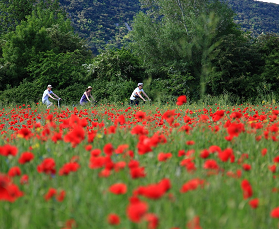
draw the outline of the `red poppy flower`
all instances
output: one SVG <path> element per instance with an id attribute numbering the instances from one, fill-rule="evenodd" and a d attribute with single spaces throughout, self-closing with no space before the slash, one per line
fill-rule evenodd
<path id="1" fill-rule="evenodd" d="M 86 145 L 85 148 L 86 151 L 90 151 L 92 149 L 92 145 Z"/>
<path id="2" fill-rule="evenodd" d="M 110 170 L 105 168 L 106 169 L 104 169 L 97 175 L 100 177 L 105 177 L 103 178 L 108 177 L 109 177 L 111 173 Z"/>
<path id="3" fill-rule="evenodd" d="M 94 169 L 96 169 L 104 167 L 110 160 L 110 158 L 106 156 L 101 156 L 97 157 L 93 156 L 90 159 L 90 161 L 89 168 Z"/>
<path id="4" fill-rule="evenodd" d="M 151 184 L 146 186 L 142 186 L 137 189 L 134 193 L 145 196 L 146 198 L 153 199 L 158 199 L 160 198 L 170 189 L 171 185 L 168 179 L 163 179 L 163 180 L 156 184 Z"/>
<path id="5" fill-rule="evenodd" d="M 67 175 L 71 172 L 75 172 L 79 169 L 80 165 L 76 162 L 69 162 L 71 163 L 67 163 L 63 165 L 59 171 L 59 175 L 61 176 L 63 175 Z"/>
<path id="6" fill-rule="evenodd" d="M 201 151 L 200 156 L 200 157 L 205 159 L 205 158 L 209 157 L 210 153 L 207 149 L 205 149 Z"/>
<path id="7" fill-rule="evenodd" d="M 56 172 L 55 167 L 55 163 L 54 159 L 50 158 L 47 158 L 43 160 L 41 164 L 37 166 L 37 170 L 39 173 L 43 173 L 41 172 L 48 174 L 55 174 Z"/>
<path id="8" fill-rule="evenodd" d="M 185 143 L 188 145 L 194 145 L 195 143 L 195 141 L 191 140 L 190 140 Z"/>
<path id="9" fill-rule="evenodd" d="M 243 191 L 243 198 L 246 199 L 250 198 L 253 194 L 253 191 L 251 186 L 248 180 L 243 180 L 241 184 L 241 187 Z"/>
<path id="10" fill-rule="evenodd" d="M 56 199 L 57 201 L 62 202 L 64 199 L 66 195 L 66 192 L 63 190 L 62 190 L 57 194 Z"/>
<path id="11" fill-rule="evenodd" d="M 70 229 L 78 227 L 77 226 L 77 224 L 75 220 L 74 219 L 70 219 L 66 221 L 65 224 L 65 228 L 63 229 Z"/>
<path id="12" fill-rule="evenodd" d="M 101 154 L 101 150 L 99 149 L 93 149 L 90 153 L 92 157 L 97 157 Z"/>
<path id="13" fill-rule="evenodd" d="M 9 169 L 8 174 L 10 177 L 19 176 L 21 175 L 21 171 L 19 167 L 17 166 L 10 168 L 10 171 Z"/>
<path id="14" fill-rule="evenodd" d="M 204 162 L 203 167 L 203 168 L 208 169 L 216 169 L 214 170 L 219 169 L 219 167 L 216 161 L 212 159 L 208 159 L 208 160 Z"/>
<path id="15" fill-rule="evenodd" d="M 124 145 L 119 145 L 115 151 L 116 154 L 121 154 L 130 147 L 129 146 L 128 144 L 122 144 Z"/>
<path id="16" fill-rule="evenodd" d="M 118 122 L 120 125 L 124 125 L 126 121 L 124 115 L 120 115 L 116 120 L 116 121 L 115 125 L 117 125 Z"/>
<path id="17" fill-rule="evenodd" d="M 4 174 L 1 174 L 0 172 L 0 200 L 6 201 L 13 202 L 18 198 L 22 196 L 23 196 L 23 192 L 20 191 L 16 185 L 12 183 L 12 181 L 10 177 Z"/>
<path id="18" fill-rule="evenodd" d="M 230 118 L 232 119 L 236 118 L 234 119 L 238 119 L 242 117 L 242 113 L 238 112 L 233 112 L 232 114 L 231 112 Z"/>
<path id="19" fill-rule="evenodd" d="M 126 194 L 127 190 L 127 188 L 126 184 L 122 183 L 116 183 L 118 184 L 111 185 L 109 189 L 110 192 L 117 195 Z"/>
<path id="20" fill-rule="evenodd" d="M 23 177 L 20 178 L 20 184 L 27 184 L 29 179 L 28 175 L 25 174 L 21 176 Z"/>
<path id="21" fill-rule="evenodd" d="M 259 203 L 259 199 L 257 198 L 255 199 L 253 199 L 249 201 L 249 206 L 250 204 L 251 208 L 257 208 Z"/>
<path id="22" fill-rule="evenodd" d="M 51 136 L 51 140 L 55 143 L 57 143 L 57 141 L 62 140 L 63 140 L 62 136 L 62 132 L 57 132 L 59 133 L 54 133 L 52 137 Z"/>
<path id="23" fill-rule="evenodd" d="M 131 221 L 136 223 L 140 222 L 143 217 L 147 212 L 148 208 L 148 204 L 142 201 L 141 201 L 136 197 L 131 197 L 130 199 L 130 203 L 127 208 L 126 212 L 128 217 Z"/>
<path id="24" fill-rule="evenodd" d="M 265 156 L 267 152 L 267 149 L 265 147 L 264 150 L 263 148 L 261 152 L 262 156 Z"/>
<path id="25" fill-rule="evenodd" d="M 177 100 L 176 104 L 179 106 L 182 105 L 187 102 L 187 98 L 186 95 L 182 95 L 178 97 Z"/>
<path id="26" fill-rule="evenodd" d="M 147 213 L 144 218 L 145 218 L 145 219 L 148 223 L 148 229 L 156 229 L 158 227 L 159 223 L 159 219 L 157 215 L 153 213 Z"/>
<path id="27" fill-rule="evenodd" d="M 242 166 L 245 171 L 250 171 L 251 169 L 251 165 L 247 164 L 243 164 Z"/>
<path id="28" fill-rule="evenodd" d="M 178 157 L 184 156 L 186 154 L 185 150 L 179 150 L 178 153 Z"/>
<path id="29" fill-rule="evenodd" d="M 125 168 L 126 166 L 126 162 L 122 161 L 118 161 L 120 162 L 116 162 L 114 165 L 114 170 L 117 172 Z"/>
<path id="30" fill-rule="evenodd" d="M 215 112 L 212 116 L 213 121 L 216 122 L 220 120 L 224 115 L 224 110 L 219 110 Z"/>
<path id="31" fill-rule="evenodd" d="M 114 149 L 111 143 L 107 143 L 104 147 L 103 149 L 105 154 L 109 156 L 111 156 L 113 153 Z"/>
<path id="32" fill-rule="evenodd" d="M 173 156 L 172 155 L 171 153 L 166 153 L 160 152 L 162 153 L 159 153 L 157 158 L 159 162 L 160 161 L 166 161 Z"/>
<path id="33" fill-rule="evenodd" d="M 180 190 L 181 193 L 183 193 L 197 189 L 200 185 L 201 186 L 203 187 L 204 183 L 204 180 L 197 178 L 195 179 L 193 179 L 185 183 Z"/>
<path id="34" fill-rule="evenodd" d="M 34 157 L 33 153 L 29 152 L 23 152 L 20 157 L 19 160 L 18 160 L 20 164 L 24 164 L 28 162 L 29 162 L 34 159 Z"/>
<path id="35" fill-rule="evenodd" d="M 57 192 L 56 189 L 52 188 L 49 188 L 49 189 L 45 196 L 44 197 L 46 201 L 49 201 L 52 197 L 56 195 Z"/>
<path id="36" fill-rule="evenodd" d="M 279 207 L 278 207 L 276 208 L 275 208 L 272 210 L 270 214 L 272 218 L 279 218 Z"/>
<path id="37" fill-rule="evenodd" d="M 133 179 L 142 178 L 140 177 L 145 177 L 144 167 L 134 167 L 136 168 L 131 168 L 130 170 L 130 174 Z"/>
<path id="38" fill-rule="evenodd" d="M 196 215 L 193 219 L 187 222 L 187 229 L 201 229 L 200 223 L 199 221 L 199 217 L 197 216 Z"/>
<path id="39" fill-rule="evenodd" d="M 33 137 L 33 135 L 30 129 L 28 128 L 23 128 L 18 131 L 18 136 L 22 138 L 25 138 L 27 141 L 32 135 Z"/>
<path id="40" fill-rule="evenodd" d="M 268 169 L 273 173 L 277 172 L 276 171 L 276 165 L 271 165 L 273 166 L 268 166 Z"/>
<path id="41" fill-rule="evenodd" d="M 140 121 L 144 120 L 146 116 L 146 113 L 142 111 L 138 111 L 135 115 L 135 118 Z"/>
<path id="42" fill-rule="evenodd" d="M 0 148 L 0 155 L 6 156 L 13 155 L 11 156 L 16 156 L 18 151 L 17 147 L 16 146 L 12 146 L 12 145 L 7 144 L 1 147 Z"/>
<path id="43" fill-rule="evenodd" d="M 138 125 L 132 128 L 134 129 L 131 130 L 131 134 L 143 135 L 148 134 L 148 131 L 142 126 Z"/>
<path id="44" fill-rule="evenodd" d="M 120 217 L 116 214 L 112 213 L 108 215 L 107 220 L 110 225 L 116 225 L 120 224 Z"/>
<path id="45" fill-rule="evenodd" d="M 84 129 L 80 126 L 73 126 L 75 127 L 64 136 L 64 141 L 66 142 L 70 142 L 72 145 L 72 147 L 75 147 L 85 139 L 85 133 Z"/>
<path id="46" fill-rule="evenodd" d="M 232 124 L 228 127 L 227 131 L 229 135 L 233 137 L 237 137 L 241 132 L 244 132 L 244 124 L 240 123 L 230 123 Z"/>
<path id="47" fill-rule="evenodd" d="M 228 148 L 223 151 L 218 153 L 218 155 L 221 161 L 226 162 L 231 158 L 232 158 L 233 154 L 233 150 L 230 148 Z"/>

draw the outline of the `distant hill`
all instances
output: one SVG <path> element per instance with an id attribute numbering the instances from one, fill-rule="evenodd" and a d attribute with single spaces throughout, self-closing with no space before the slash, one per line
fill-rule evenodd
<path id="1" fill-rule="evenodd" d="M 237 15 L 235 17 L 235 22 L 240 25 L 244 31 L 250 31 L 253 36 L 256 36 L 262 33 L 279 33 L 279 6 L 278 4 L 262 2 L 258 1 L 250 0 L 225 0 L 229 5 L 233 9 Z"/>
<path id="2" fill-rule="evenodd" d="M 116 46 L 121 46 L 125 37 L 130 29 L 130 26 L 134 16 L 140 11 L 140 5 L 138 0 L 60 0 L 61 5 L 64 7 L 69 14 L 75 29 L 82 37 L 87 39 L 92 50 L 95 53 L 102 48 L 107 44 L 112 44 Z"/>
<path id="3" fill-rule="evenodd" d="M 134 16 L 139 12 L 140 8 L 139 0 L 60 0 L 61 5 L 64 7 L 72 21 L 75 30 L 84 38 L 88 40 L 90 47 L 94 53 L 98 53 L 98 49 L 102 49 L 105 45 L 110 44 L 119 48 L 127 39 L 127 35 L 131 25 Z M 250 31 L 253 36 L 257 36 L 263 32 L 267 33 L 271 32 L 275 33 L 279 33 L 279 5 L 251 0 L 224 0 L 236 13 L 235 22 L 241 25 L 242 29 L 245 31 Z"/>

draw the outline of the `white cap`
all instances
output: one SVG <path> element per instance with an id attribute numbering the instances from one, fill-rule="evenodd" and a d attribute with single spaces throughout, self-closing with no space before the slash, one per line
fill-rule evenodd
<path id="1" fill-rule="evenodd" d="M 138 86 L 143 86 L 143 83 L 138 83 Z"/>
<path id="2" fill-rule="evenodd" d="M 48 85 L 47 88 L 52 88 L 52 85 Z"/>

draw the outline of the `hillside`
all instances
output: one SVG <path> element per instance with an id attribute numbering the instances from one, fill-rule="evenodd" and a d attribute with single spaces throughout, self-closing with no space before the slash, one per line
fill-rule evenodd
<path id="1" fill-rule="evenodd" d="M 251 31 L 252 35 L 256 36 L 262 33 L 279 33 L 279 5 L 277 4 L 262 2 L 251 0 L 226 0 L 231 8 L 236 12 L 235 22 L 241 25 L 242 29 L 245 31 Z"/>
<path id="2" fill-rule="evenodd" d="M 93 0 L 93 2 L 89 0 L 60 0 L 61 5 L 64 7 L 69 14 L 75 29 L 81 36 L 89 41 L 89 45 L 95 54 L 98 50 L 98 49 L 102 48 L 107 44 L 112 44 L 116 46 L 121 46 L 122 43 L 130 28 L 131 23 L 134 16 L 140 9 L 140 5 L 138 0 Z"/>
<path id="3" fill-rule="evenodd" d="M 128 38 L 127 35 L 134 17 L 140 9 L 140 5 L 139 0 L 93 0 L 93 2 L 88 0 L 61 0 L 60 3 L 66 9 L 76 31 L 84 38 L 88 40 L 90 47 L 95 54 L 106 45 L 111 45 L 119 48 Z M 251 0 L 224 0 L 236 13 L 235 22 L 241 25 L 242 29 L 245 31 L 250 31 L 253 36 L 257 36 L 263 32 L 267 33 L 271 32 L 275 33 L 279 33 L 279 5 Z"/>

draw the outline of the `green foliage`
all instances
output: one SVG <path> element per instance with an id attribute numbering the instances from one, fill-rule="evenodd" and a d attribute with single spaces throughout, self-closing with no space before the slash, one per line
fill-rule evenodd
<path id="1" fill-rule="evenodd" d="M 82 65 L 85 61 L 85 57 L 77 50 L 73 52 L 62 53 L 56 54 L 53 50 L 42 53 L 40 53 L 32 59 L 30 63 L 27 68 L 26 68 L 29 74 L 32 78 L 32 80 L 36 80 L 38 86 L 42 88 L 49 83 L 53 85 L 55 88 L 59 89 L 67 87 L 77 82 L 82 81 L 86 73 L 85 69 Z"/>
<path id="2" fill-rule="evenodd" d="M 36 82 L 29 82 L 25 80 L 17 87 L 14 87 L 1 92 L 0 95 L 0 101 L 2 101 L 6 103 L 14 103 L 21 104 L 26 103 L 37 102 L 41 101 L 41 97 L 43 93 L 42 89 L 38 87 Z"/>
<path id="3" fill-rule="evenodd" d="M 263 35 L 259 36 L 256 43 L 259 49 L 262 56 L 262 60 L 265 63 L 263 69 L 261 76 L 262 77 L 262 81 L 269 85 L 271 91 L 278 93 L 279 93 L 278 85 L 279 81 L 279 35 L 273 34 L 266 34 L 268 35 Z"/>
<path id="4" fill-rule="evenodd" d="M 108 102 L 110 103 L 115 102 L 129 103 L 130 101 L 130 96 L 133 91 L 137 86 L 137 83 L 133 81 L 129 80 L 123 80 L 119 79 L 119 80 L 110 81 L 103 79 L 98 78 L 100 79 L 94 79 L 92 85 L 93 89 L 92 93 L 94 98 L 99 101 Z M 80 96 L 81 97 L 82 93 Z"/>
<path id="5" fill-rule="evenodd" d="M 114 0 L 109 0 L 105 1 L 97 0 L 92 1 L 88 0 L 61 0 L 60 2 L 67 12 L 70 18 L 75 29 L 79 34 L 79 35 L 88 40 L 91 49 L 96 55 L 100 49 L 104 49 L 108 44 L 114 47 L 119 48 L 129 40 L 127 36 L 130 28 L 133 17 L 140 9 L 139 0 L 120 0 L 122 1 Z"/>
<path id="6" fill-rule="evenodd" d="M 48 50 L 51 43 L 50 39 L 48 38 L 46 29 L 43 26 L 41 29 L 37 30 L 32 23 L 23 22 L 22 24 L 18 26 L 15 32 L 10 32 L 7 36 L 7 40 L 3 48 L 3 53 L 4 61 L 9 65 L 7 73 L 9 77 L 6 81 L 11 84 L 15 86 L 19 84 L 24 78 L 28 78 L 28 76 L 25 69 L 28 65 L 30 61 L 37 53 L 42 52 Z"/>
<path id="7" fill-rule="evenodd" d="M 236 13 L 234 20 L 237 24 L 241 25 L 241 27 L 244 31 L 249 32 L 255 37 L 263 33 L 279 33 L 279 23 L 277 23 L 279 19 L 279 15 L 278 13 L 279 9 L 279 5 L 265 2 L 250 0 L 224 0 L 227 2 L 231 9 L 235 11 Z"/>
<path id="8" fill-rule="evenodd" d="M 206 82 L 211 68 L 212 52 L 220 43 L 221 36 L 232 33 L 241 34 L 236 29 L 237 26 L 233 23 L 233 13 L 226 4 L 222 4 L 218 1 L 208 1 L 204 0 L 196 1 L 187 1 L 183 0 L 175 1 L 164 0 L 156 1 L 143 0 L 142 5 L 148 9 L 146 13 L 141 12 L 137 16 L 134 21 L 132 36 L 133 41 L 132 45 L 133 51 L 141 57 L 143 63 L 151 74 L 160 72 L 164 69 L 169 69 L 175 65 L 175 70 L 179 72 L 178 75 L 189 75 L 193 76 L 198 85 L 195 85 L 195 91 L 200 89 L 200 97 L 204 95 L 206 88 Z M 167 78 L 169 74 L 164 73 Z M 194 97 L 199 98 L 195 93 Z"/>
<path id="9" fill-rule="evenodd" d="M 89 70 L 88 79 L 100 79 L 110 81 L 115 81 L 119 80 L 121 81 L 125 80 L 140 81 L 144 78 L 144 69 L 140 66 L 140 62 L 138 58 L 128 49 L 122 48 L 123 49 L 118 49 L 106 50 L 93 59 L 92 64 L 88 65 Z"/>
<path id="10" fill-rule="evenodd" d="M 39 3 L 33 11 L 31 16 L 27 16 L 27 20 L 18 25 L 15 31 L 9 32 L 5 37 L 6 40 L 3 46 L 3 54 L 4 62 L 7 66 L 7 78 L 4 82 L 16 86 L 24 79 L 33 80 L 38 77 L 39 71 L 43 71 L 43 77 L 53 76 L 54 74 L 58 74 L 56 77 L 60 77 L 63 73 L 73 77 L 73 71 L 79 71 L 86 58 L 90 57 L 90 52 L 87 48 L 84 41 L 74 34 L 73 29 L 70 23 L 70 20 L 66 20 L 65 14 L 58 9 L 55 2 L 53 2 L 53 6 L 47 7 L 50 5 L 46 3 Z M 40 56 L 45 54 L 38 54 L 49 50 L 53 50 L 57 54 L 57 57 L 52 56 L 51 58 L 56 61 L 62 61 L 50 66 L 38 66 L 39 63 L 50 63 L 49 57 L 47 60 L 43 61 Z M 65 71 L 66 67 L 59 75 L 58 73 L 58 69 L 62 69 L 59 65 L 66 63 L 67 55 L 59 54 L 68 52 L 75 52 L 68 60 L 71 66 Z M 56 64 L 56 68 L 54 73 L 48 72 L 53 70 Z M 67 80 L 60 79 L 60 81 L 67 82 Z M 32 68 L 36 65 L 37 69 Z M 30 74 L 29 75 L 26 69 L 28 69 Z M 75 60 L 70 58 L 78 58 Z M 75 69 L 68 70 L 73 67 Z M 29 67 L 31 61 L 33 62 Z"/>
<path id="11" fill-rule="evenodd" d="M 208 85 L 207 89 L 207 93 L 216 96 L 221 94 L 225 92 L 241 97 L 247 98 L 255 98 L 256 94 L 256 87 L 260 81 L 260 77 L 261 69 L 264 64 L 262 60 L 259 52 L 256 46 L 252 43 L 250 39 L 241 36 L 237 36 L 233 34 L 223 37 L 221 43 L 214 51 L 215 58 L 212 61 L 213 66 L 209 75 L 207 83 Z"/>
<path id="12" fill-rule="evenodd" d="M 15 30 L 16 26 L 20 24 L 20 22 L 26 20 L 26 16 L 30 15 L 32 11 L 33 5 L 35 2 L 35 0 L 10 0 L 8 1 L 4 0 L 0 0 L 0 34 Z"/>

